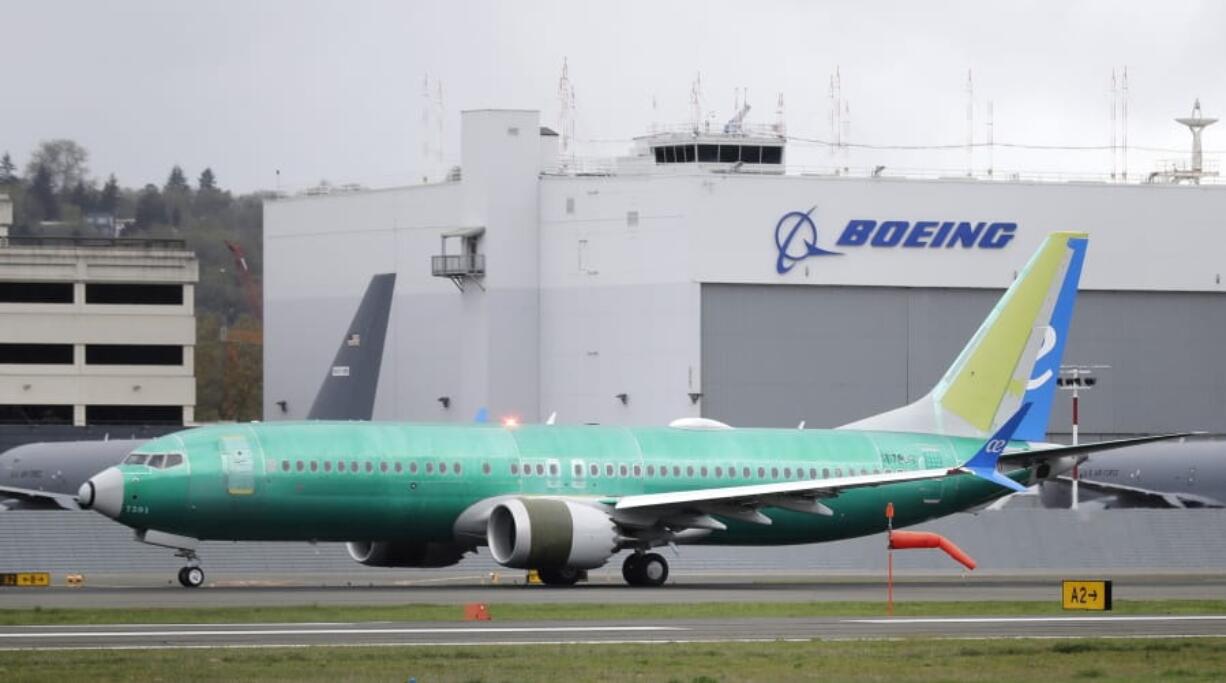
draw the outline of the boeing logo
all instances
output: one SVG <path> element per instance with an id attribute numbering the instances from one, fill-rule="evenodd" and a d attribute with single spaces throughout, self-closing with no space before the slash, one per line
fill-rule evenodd
<path id="1" fill-rule="evenodd" d="M 775 241 L 778 253 L 776 267 L 778 274 L 784 274 L 791 270 L 797 263 L 814 256 L 839 255 L 839 253 L 822 249 L 817 246 L 817 229 L 811 215 L 816 208 L 816 205 L 806 212 L 794 211 L 784 214 L 777 223 L 775 229 Z"/>
<path id="2" fill-rule="evenodd" d="M 1011 222 L 916 221 L 853 219 L 848 222 L 835 244 L 840 247 L 855 247 L 921 249 L 955 248 L 972 249 L 1000 249 L 1008 245 L 1015 237 L 1018 224 Z M 780 275 L 785 274 L 801 261 L 814 256 L 841 255 L 845 253 L 823 249 L 817 245 L 818 239 L 817 227 L 812 217 L 815 207 L 805 212 L 794 211 L 784 214 L 775 225 L 775 242 L 777 250 L 776 270 Z"/>

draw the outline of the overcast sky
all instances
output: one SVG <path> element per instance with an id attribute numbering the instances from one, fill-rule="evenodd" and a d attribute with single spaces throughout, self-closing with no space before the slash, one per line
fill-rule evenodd
<path id="1" fill-rule="evenodd" d="M 0 147 L 22 165 L 40 139 L 73 138 L 89 149 L 92 175 L 116 174 L 124 185 L 162 184 L 172 164 L 181 164 L 192 179 L 210 165 L 224 187 L 244 191 L 274 187 L 280 168 L 282 189 L 300 189 L 322 180 L 382 186 L 410 183 L 422 175 L 422 80 L 427 74 L 444 85 L 446 156 L 458 157 L 458 112 L 473 108 L 541 109 L 543 124 L 555 125 L 558 114 L 557 82 L 565 57 L 576 93 L 576 133 L 582 153 L 610 154 L 657 122 L 682 124 L 688 120 L 690 83 L 701 72 L 707 108 L 721 123 L 732 114 L 735 87 L 748 88 L 752 122 L 773 123 L 776 93 L 785 93 L 787 131 L 801 138 L 830 139 L 828 78 L 838 65 L 850 114 L 851 142 L 886 145 L 963 144 L 967 138 L 967 69 L 973 69 L 976 141 L 986 137 L 986 102 L 993 101 L 995 141 L 1047 145 L 1109 145 L 1111 69 L 1128 68 L 1130 169 L 1133 176 L 1151 171 L 1156 159 L 1186 159 L 1190 136 L 1171 117 L 1186 116 L 1198 96 L 1207 116 L 1226 115 L 1226 2 L 963 2 L 663 1 L 439 2 L 258 0 L 247 2 L 2 0 L 0 41 L 8 58 L 0 93 Z M 992 159 L 996 168 L 1105 174 L 1112 168 L 1110 151 L 1027 152 L 998 150 Z M 966 151 L 853 150 L 843 165 L 965 170 Z M 793 164 L 817 167 L 834 163 L 824 147 L 797 143 L 789 152 Z M 1226 150 L 1226 124 L 1205 134 L 1214 161 Z M 979 149 L 973 164 L 986 167 L 989 154 Z"/>

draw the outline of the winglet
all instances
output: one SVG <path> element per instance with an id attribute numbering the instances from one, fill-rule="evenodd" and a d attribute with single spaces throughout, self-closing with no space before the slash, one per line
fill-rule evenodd
<path id="1" fill-rule="evenodd" d="M 1026 487 L 1000 473 L 997 469 L 998 460 L 1014 433 L 1024 420 L 1032 404 L 1027 402 L 999 428 L 967 462 L 957 469 L 1016 491 L 1025 491 Z"/>

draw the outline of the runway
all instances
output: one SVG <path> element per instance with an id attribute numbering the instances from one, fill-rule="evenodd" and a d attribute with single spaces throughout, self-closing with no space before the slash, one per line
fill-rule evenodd
<path id="1" fill-rule="evenodd" d="M 305 605 L 364 605 L 498 603 L 656 603 L 884 601 L 885 576 L 819 578 L 795 576 L 750 577 L 738 574 L 678 575 L 662 588 L 631 588 L 610 577 L 597 576 L 591 582 L 566 589 L 524 585 L 524 573 L 502 573 L 496 585 L 488 575 L 435 572 L 406 579 L 404 574 L 386 573 L 356 582 L 344 574 L 295 575 L 292 579 L 279 575 L 240 574 L 211 576 L 205 588 L 187 590 L 159 575 L 128 575 L 86 579 L 86 585 L 78 588 L 0 589 L 0 607 L 15 608 L 271 607 Z M 957 577 L 908 577 L 896 581 L 895 596 L 898 601 L 1058 601 L 1061 578 L 1112 578 L 1115 600 L 1193 599 L 1198 600 L 1226 600 L 1226 575 L 1196 575 L 1129 574 L 1109 573 L 1054 575 L 980 575 Z"/>
<path id="2" fill-rule="evenodd" d="M 220 647 L 389 646 L 604 643 L 733 642 L 793 640 L 872 640 L 906 638 L 1125 638 L 1226 637 L 1226 615 L 1210 616 L 1084 616 L 971 618 L 848 618 L 758 619 L 708 621 L 688 620 L 645 622 L 528 622 L 438 626 L 420 623 L 237 624 L 183 625 L 16 626 L 0 627 L 0 649 L 107 649 Z"/>

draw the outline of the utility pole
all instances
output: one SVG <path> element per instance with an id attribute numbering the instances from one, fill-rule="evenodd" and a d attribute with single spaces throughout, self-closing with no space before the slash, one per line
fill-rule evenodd
<path id="1" fill-rule="evenodd" d="M 1094 376 L 1096 370 L 1109 369 L 1110 365 L 1067 365 L 1061 366 L 1057 383 L 1058 388 L 1072 391 L 1072 421 L 1071 430 L 1073 447 L 1079 444 L 1079 390 L 1084 389 L 1089 389 L 1097 386 L 1098 378 Z M 1071 509 L 1077 510 L 1079 506 L 1079 468 L 1080 460 L 1072 470 L 1072 496 Z"/>

